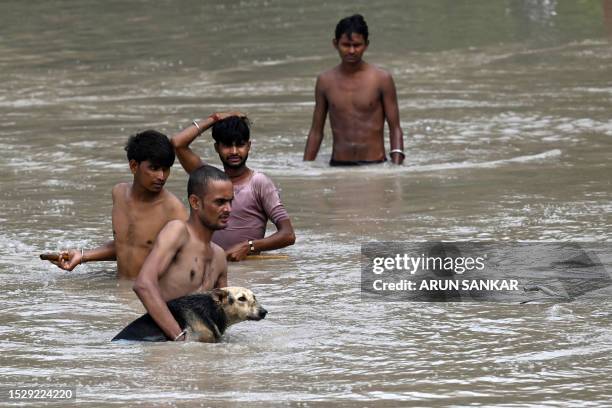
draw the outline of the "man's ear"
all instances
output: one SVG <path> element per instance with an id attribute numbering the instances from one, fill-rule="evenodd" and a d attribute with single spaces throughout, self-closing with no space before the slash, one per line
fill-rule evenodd
<path id="1" fill-rule="evenodd" d="M 132 160 L 129 161 L 129 167 L 133 175 L 136 171 L 139 165 L 139 163 L 132 159 Z"/>
<path id="2" fill-rule="evenodd" d="M 335 38 L 332 39 L 332 43 L 334 47 L 334 48 L 338 49 L 338 40 Z"/>
<path id="3" fill-rule="evenodd" d="M 214 302 L 218 304 L 222 304 L 227 301 L 229 294 L 226 290 L 217 288 L 212 290 L 211 295 Z"/>
<path id="4" fill-rule="evenodd" d="M 199 210 L 199 209 L 201 206 L 201 201 L 195 194 L 191 194 L 188 198 L 188 203 L 189 201 L 190 207 L 194 210 Z"/>

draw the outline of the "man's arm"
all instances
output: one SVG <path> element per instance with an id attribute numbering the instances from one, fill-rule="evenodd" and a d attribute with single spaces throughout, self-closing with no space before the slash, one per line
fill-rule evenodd
<path id="1" fill-rule="evenodd" d="M 174 148 L 179 161 L 186 172 L 189 174 L 204 164 L 200 157 L 193 152 L 189 146 L 196 138 L 211 127 L 217 122 L 231 116 L 238 116 L 242 117 L 246 116 L 239 112 L 226 112 L 222 113 L 215 113 L 203 120 L 195 121 L 197 125 L 193 124 L 184 129 L 180 132 L 172 137 L 171 142 Z"/>
<path id="2" fill-rule="evenodd" d="M 260 252 L 283 248 L 295 244 L 295 234 L 290 219 L 286 218 L 279 221 L 275 224 L 277 229 L 275 233 L 267 237 L 252 241 L 256 253 Z M 250 253 L 250 244 L 246 241 L 235 245 L 226 251 L 227 259 L 231 261 L 240 261 L 245 259 Z"/>
<path id="3" fill-rule="evenodd" d="M 212 244 L 215 248 L 215 261 L 216 265 L 220 268 L 220 272 L 218 276 L 217 280 L 212 289 L 221 288 L 227 287 L 228 285 L 227 275 L 228 269 L 225 253 L 222 248 Z"/>
<path id="4" fill-rule="evenodd" d="M 101 246 L 90 250 L 84 250 L 72 249 L 60 252 L 58 256 L 58 260 L 49 260 L 60 268 L 68 271 L 72 271 L 77 266 L 84 263 L 92 261 L 111 261 L 116 260 L 115 242 L 112 240 Z"/>
<path id="5" fill-rule="evenodd" d="M 400 123 L 398 104 L 396 90 L 392 76 L 388 73 L 384 71 L 384 76 L 382 82 L 382 99 L 384 112 L 389 128 L 389 134 L 391 151 L 398 150 L 402 152 L 393 152 L 390 154 L 392 162 L 398 165 L 402 164 L 405 157 L 403 153 L 404 147 L 403 138 L 403 134 Z"/>
<path id="6" fill-rule="evenodd" d="M 170 340 L 175 340 L 181 332 L 181 328 L 168 308 L 166 302 L 163 298 L 159 286 L 159 280 L 166 272 L 172 261 L 175 256 L 185 244 L 189 238 L 188 232 L 183 222 L 177 221 L 170 221 L 160 232 L 155 242 L 153 249 L 146 259 L 134 283 L 133 289 L 143 304 L 150 315 Z"/>
<path id="7" fill-rule="evenodd" d="M 230 248 L 226 251 L 227 259 L 231 261 L 239 261 L 245 259 L 248 254 L 253 252 L 257 253 L 259 252 L 278 249 L 294 244 L 295 240 L 295 234 L 288 214 L 281 201 L 278 190 L 271 179 L 261 173 L 258 173 L 253 176 L 252 183 L 253 192 L 258 202 L 261 206 L 260 210 L 265 214 L 266 218 L 272 220 L 277 228 L 276 232 L 267 237 L 253 241 L 254 250 L 250 252 L 250 246 L 247 240 Z"/>
<path id="8" fill-rule="evenodd" d="M 323 91 L 322 77 L 318 76 L 315 88 L 315 105 L 311 128 L 308 135 L 303 158 L 304 161 L 311 161 L 315 160 L 319 150 L 324 135 L 323 131 L 328 109 L 328 105 L 324 90 Z"/>

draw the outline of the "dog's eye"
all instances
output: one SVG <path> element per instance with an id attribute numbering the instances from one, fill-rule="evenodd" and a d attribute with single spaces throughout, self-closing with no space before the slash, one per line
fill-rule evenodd
<path id="1" fill-rule="evenodd" d="M 240 296 L 238 299 L 239 301 L 244 302 L 247 300 L 245 296 L 243 295 L 244 296 Z"/>

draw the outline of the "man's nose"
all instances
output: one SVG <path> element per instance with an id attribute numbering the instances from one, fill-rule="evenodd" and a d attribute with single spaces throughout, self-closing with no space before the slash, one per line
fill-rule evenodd
<path id="1" fill-rule="evenodd" d="M 232 145 L 231 153 L 232 152 L 234 154 L 236 154 L 238 149 L 236 146 L 237 145 Z"/>

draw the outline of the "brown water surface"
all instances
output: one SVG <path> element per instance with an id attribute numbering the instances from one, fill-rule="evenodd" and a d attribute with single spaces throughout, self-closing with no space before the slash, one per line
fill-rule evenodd
<path id="1" fill-rule="evenodd" d="M 359 243 L 370 241 L 460 240 L 611 241 L 612 59 L 609 0 L 512 0 L 344 2 L 259 0 L 236 2 L 188 1 L 54 1 L 39 2 L 5 1 L 0 5 L 0 242 L 0 387 L 76 385 L 80 406 L 212 406 L 216 407 L 290 405 L 317 406 L 609 406 L 612 342 L 610 298 L 584 299 L 562 304 L 520 305 L 477 303 L 370 303 L 360 301 Z M 299 237 L 296 245 L 283 251 L 290 261 L 253 261 L 231 266 L 229 284 L 250 287 L 270 312 L 266 321 L 240 324 L 228 331 L 221 344 L 112 344 L 108 341 L 143 309 L 128 283 L 115 280 L 112 263 L 87 264 L 68 274 L 35 258 L 39 252 L 69 247 L 93 247 L 110 239 L 110 190 L 115 183 L 131 179 L 122 147 L 130 134 L 150 127 L 172 134 L 195 119 L 225 109 L 241 109 L 252 118 L 253 149 L 248 164 L 270 175 L 278 185 Z M 358 169 L 329 169 L 330 145 L 329 128 L 317 162 L 300 161 L 312 114 L 315 75 L 338 62 L 330 41 L 338 18 L 360 10 L 370 24 L 371 44 L 365 58 L 394 74 L 408 155 L 403 167 L 387 165 Z M 176 165 L 167 188 L 184 200 L 186 176 Z M 193 146 L 210 163 L 219 163 L 207 133 Z"/>

